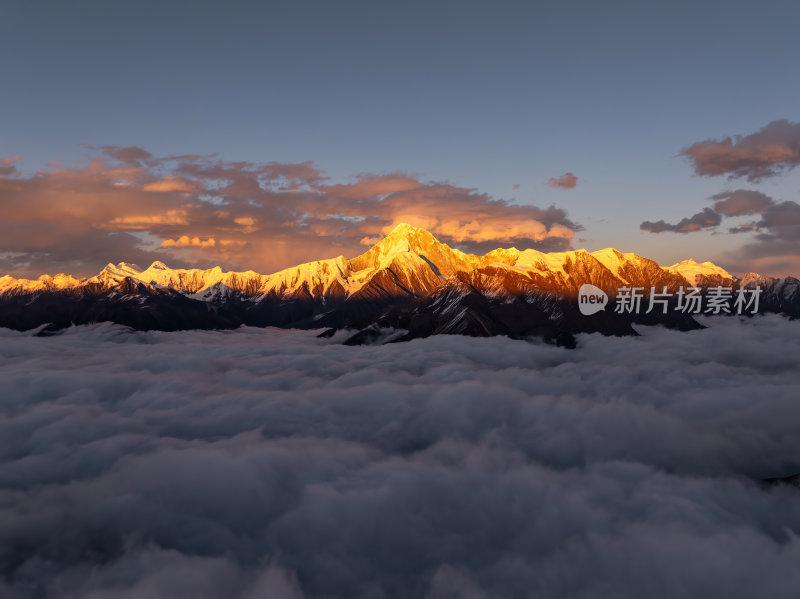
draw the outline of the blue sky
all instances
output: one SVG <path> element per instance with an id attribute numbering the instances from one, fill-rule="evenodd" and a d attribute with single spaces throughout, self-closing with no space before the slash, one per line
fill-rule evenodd
<path id="1" fill-rule="evenodd" d="M 572 245 L 595 249 L 611 245 L 668 262 L 691 256 L 723 262 L 746 238 L 704 231 L 688 234 L 643 232 L 638 227 L 645 220 L 679 221 L 705 207 L 709 195 L 738 188 L 757 189 L 779 200 L 796 200 L 800 183 L 797 172 L 752 183 L 718 177 L 696 177 L 680 150 L 698 141 L 755 132 L 776 119 L 800 120 L 799 36 L 800 6 L 797 2 L 302 2 L 155 2 L 118 3 L 8 2 L 0 16 L 0 51 L 4 57 L 0 157 L 21 154 L 20 171 L 29 173 L 60 157 L 63 165 L 76 165 L 92 157 L 88 145 L 139 146 L 156 155 L 217 153 L 224 160 L 311 162 L 338 183 L 360 173 L 407 173 L 478 190 L 496 198 L 544 207 L 554 204 L 583 226 Z M 574 189 L 552 188 L 544 182 L 570 171 L 580 181 Z"/>

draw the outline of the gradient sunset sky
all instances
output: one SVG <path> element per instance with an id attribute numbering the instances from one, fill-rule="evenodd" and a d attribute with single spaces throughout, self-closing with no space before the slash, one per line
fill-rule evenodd
<path id="1" fill-rule="evenodd" d="M 93 274 L 110 261 L 247 269 L 269 272 L 311 259 L 357 255 L 399 221 L 426 227 L 443 241 L 475 253 L 510 245 L 548 250 L 612 247 L 635 252 L 667 265 L 686 258 L 711 260 L 736 274 L 800 275 L 800 83 L 798 74 L 800 5 L 797 1 L 739 2 L 168 2 L 10 2 L 0 11 L 0 53 L 4 57 L 0 143 L 0 275 Z"/>

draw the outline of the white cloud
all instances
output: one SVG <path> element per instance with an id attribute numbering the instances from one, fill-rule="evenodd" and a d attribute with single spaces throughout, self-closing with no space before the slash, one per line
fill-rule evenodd
<path id="1" fill-rule="evenodd" d="M 347 347 L 314 338 L 314 332 L 250 329 L 226 332 L 134 333 L 113 325 L 83 326 L 46 339 L 0 329 L 0 574 L 2 596 L 171 597 L 192 594 L 203 597 L 507 597 L 511 596 L 572 597 L 794 597 L 800 584 L 800 502 L 795 488 L 761 488 L 757 479 L 800 472 L 800 439 L 797 434 L 800 323 L 769 315 L 741 323 L 736 318 L 708 320 L 709 329 L 685 333 L 647 328 L 639 338 L 580 337 L 577 351 L 499 338 L 439 337 L 380 347 Z"/>

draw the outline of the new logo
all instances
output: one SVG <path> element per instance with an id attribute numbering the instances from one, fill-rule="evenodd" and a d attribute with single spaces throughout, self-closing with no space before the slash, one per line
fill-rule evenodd
<path id="1" fill-rule="evenodd" d="M 604 309 L 608 302 L 608 296 L 603 290 L 591 284 L 583 284 L 580 288 L 578 294 L 578 303 L 581 314 L 588 316 L 592 315 Z"/>

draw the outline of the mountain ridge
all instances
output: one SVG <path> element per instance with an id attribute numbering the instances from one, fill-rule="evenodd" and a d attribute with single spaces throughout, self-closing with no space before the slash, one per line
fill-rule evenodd
<path id="1" fill-rule="evenodd" d="M 589 317 L 580 313 L 576 299 L 580 288 L 587 283 L 604 291 L 613 303 L 622 287 L 675 291 L 696 285 L 706 293 L 711 287 L 764 287 L 763 304 L 766 309 L 800 318 L 800 282 L 793 278 L 774 279 L 751 273 L 740 280 L 713 263 L 687 260 L 666 267 L 635 253 L 608 248 L 592 252 L 582 249 L 550 253 L 502 247 L 480 256 L 465 253 L 438 241 L 429 231 L 402 223 L 362 254 L 349 260 L 343 256 L 309 262 L 268 274 L 222 270 L 219 266 L 207 269 L 172 269 L 159 260 L 144 269 L 132 263 L 108 264 L 99 274 L 81 279 L 66 275 L 44 275 L 34 280 L 0 277 L 0 326 L 24 330 L 47 324 L 50 333 L 74 324 L 108 320 L 139 329 L 232 328 L 243 325 L 353 330 L 352 342 L 373 342 L 387 337 L 395 341 L 436 334 L 492 335 L 501 334 L 519 338 L 538 337 L 564 345 L 571 345 L 577 332 L 594 332 L 618 335 L 636 334 L 633 324 L 662 324 L 682 329 L 699 328 L 699 324 L 688 314 L 618 314 L 608 310 Z"/>
<path id="2" fill-rule="evenodd" d="M 352 278 L 351 290 L 356 291 L 363 282 L 367 269 L 379 270 L 390 266 L 397 255 L 409 253 L 421 256 L 437 277 L 445 280 L 456 273 L 496 265 L 505 265 L 519 271 L 543 275 L 564 274 L 565 263 L 576 263 L 585 255 L 593 257 L 616 276 L 631 263 L 649 259 L 632 252 L 624 253 L 612 247 L 592 252 L 583 249 L 546 253 L 531 249 L 497 248 L 482 256 L 467 254 L 438 241 L 429 231 L 401 222 L 388 234 L 364 253 L 349 260 L 343 256 L 304 263 L 267 274 L 252 271 L 225 271 L 219 266 L 208 268 L 172 269 L 161 261 L 155 261 L 145 269 L 128 262 L 110 263 L 95 276 L 80 278 L 64 273 L 53 275 L 44 274 L 36 279 L 15 278 L 8 275 L 0 277 L 0 294 L 16 287 L 23 292 L 45 289 L 66 289 L 85 283 L 114 284 L 128 277 L 143 283 L 171 287 L 176 290 L 197 293 L 221 282 L 229 287 L 242 291 L 242 287 L 252 287 L 254 282 L 260 291 L 267 292 L 274 290 L 281 292 L 298 288 L 305 282 L 314 287 L 323 277 L 338 279 L 341 283 Z M 683 277 L 690 284 L 694 284 L 697 276 L 720 276 L 726 279 L 737 280 L 722 268 L 709 261 L 699 263 L 690 259 L 668 266 L 662 266 L 650 261 L 660 268 Z"/>

